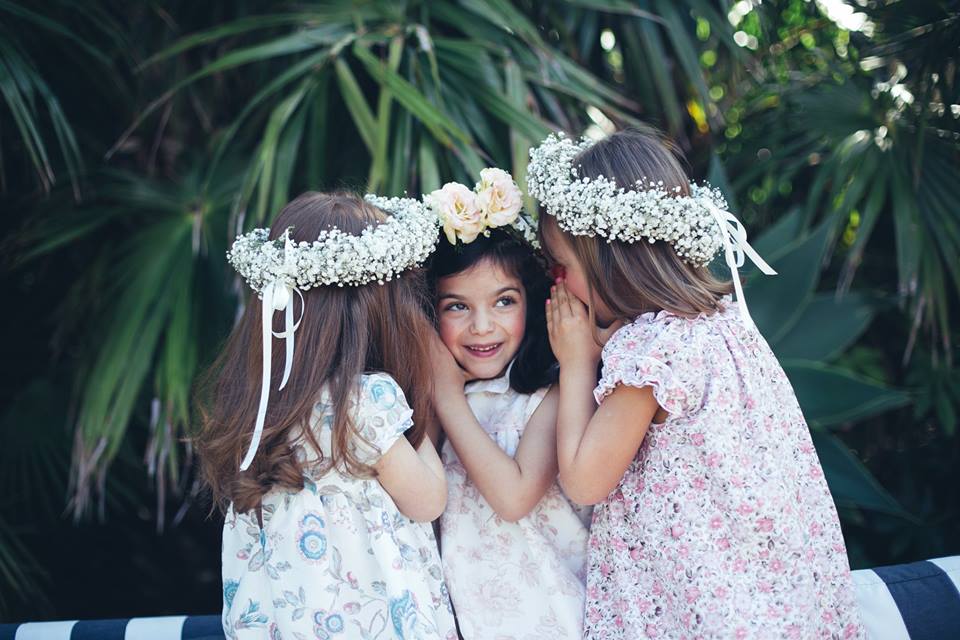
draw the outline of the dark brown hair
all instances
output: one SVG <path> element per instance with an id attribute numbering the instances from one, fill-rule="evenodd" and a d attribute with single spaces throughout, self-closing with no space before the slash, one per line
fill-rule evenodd
<path id="1" fill-rule="evenodd" d="M 433 414 L 429 401 L 428 339 L 432 328 L 424 310 L 427 300 L 423 271 L 416 268 L 382 285 L 374 283 L 363 286 L 322 286 L 303 291 L 303 320 L 297 331 L 291 376 L 284 390 L 277 390 L 284 362 L 283 342 L 274 340 L 270 397 L 261 444 L 249 469 L 239 472 L 240 461 L 250 442 L 258 406 L 261 382 L 261 301 L 253 295 L 220 355 L 200 384 L 199 403 L 203 427 L 197 441 L 203 475 L 221 509 L 231 502 L 238 513 L 257 508 L 263 495 L 274 487 L 303 488 L 303 470 L 292 445 L 305 439 L 318 456 L 321 449 L 309 422 L 322 390 L 327 387 L 334 411 L 331 458 L 322 463 L 341 467 L 353 475 L 370 477 L 374 470 L 358 461 L 350 446 L 352 439 L 361 437 L 351 419 L 350 408 L 362 372 L 385 371 L 396 380 L 413 408 L 416 423 L 405 435 L 417 447 L 425 434 L 424 418 Z M 385 221 L 387 215 L 354 194 L 307 192 L 286 205 L 272 225 L 270 239 L 279 238 L 289 226 L 294 241 L 313 241 L 322 230 L 335 227 L 346 233 L 359 234 L 365 227 Z M 282 331 L 282 314 L 275 314 L 275 331 Z M 295 316 L 302 311 L 296 298 Z"/>
<path id="2" fill-rule="evenodd" d="M 551 283 L 543 260 L 532 247 L 512 234 L 500 229 L 492 229 L 488 236 L 481 235 L 469 244 L 451 245 L 442 234 L 436 251 L 431 257 L 427 268 L 428 282 L 435 303 L 437 296 L 437 284 L 440 279 L 466 271 L 484 260 L 488 260 L 521 281 L 527 299 L 524 336 L 515 355 L 509 382 L 512 389 L 519 393 L 530 394 L 557 381 L 558 370 L 546 330 L 545 306 Z"/>
<path id="3" fill-rule="evenodd" d="M 594 314 L 593 296 L 596 295 L 617 319 L 632 320 L 644 312 L 666 310 L 684 316 L 695 316 L 700 313 L 712 313 L 720 308 L 719 298 L 733 290 L 731 283 L 719 280 L 705 267 L 693 267 L 682 260 L 669 243 L 663 241 L 628 243 L 618 241 L 608 242 L 604 237 L 576 236 L 562 232 L 553 216 L 541 213 L 539 225 L 541 244 L 549 257 L 549 241 L 561 235 L 569 245 L 584 271 L 590 291 L 590 312 Z M 615 133 L 584 150 L 574 161 L 581 177 L 606 177 L 625 189 L 636 188 L 637 182 L 643 179 L 662 182 L 668 192 L 678 186 L 680 196 L 690 196 L 689 182 L 672 144 L 660 135 L 650 130 L 629 129 Z"/>

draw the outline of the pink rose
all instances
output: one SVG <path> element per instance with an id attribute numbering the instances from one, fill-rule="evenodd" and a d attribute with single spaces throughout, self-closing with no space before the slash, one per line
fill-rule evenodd
<path id="1" fill-rule="evenodd" d="M 481 180 L 476 186 L 477 202 L 488 227 L 498 227 L 512 223 L 516 218 L 523 205 L 521 192 L 508 173 L 498 168 L 485 168 L 480 172 Z"/>
<path id="2" fill-rule="evenodd" d="M 476 194 L 467 187 L 459 183 L 451 182 L 427 195 L 425 200 L 430 207 L 438 216 L 442 224 L 445 235 L 451 244 L 455 244 L 458 236 L 463 243 L 471 243 L 484 228 L 483 215 L 479 207 Z"/>

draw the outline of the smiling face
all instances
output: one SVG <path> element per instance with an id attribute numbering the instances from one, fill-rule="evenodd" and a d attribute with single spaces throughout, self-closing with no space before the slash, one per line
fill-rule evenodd
<path id="1" fill-rule="evenodd" d="M 440 337 L 460 365 L 468 374 L 470 379 L 488 379 L 500 376 L 516 354 L 524 337 L 527 299 L 521 280 L 490 259 L 483 259 L 467 270 L 437 279 L 437 313 Z"/>

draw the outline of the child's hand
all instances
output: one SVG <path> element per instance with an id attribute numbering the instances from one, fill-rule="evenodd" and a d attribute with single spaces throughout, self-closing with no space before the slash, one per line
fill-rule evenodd
<path id="1" fill-rule="evenodd" d="M 603 347 L 594 339 L 595 328 L 590 321 L 586 306 L 578 299 L 568 292 L 562 279 L 558 279 L 556 284 L 551 290 L 551 297 L 547 302 L 546 316 L 550 345 L 561 367 L 566 365 L 596 367 Z M 606 330 L 601 338 L 605 340 L 613 331 Z"/>
<path id="2" fill-rule="evenodd" d="M 462 393 L 467 377 L 466 372 L 460 367 L 449 350 L 435 332 L 430 338 L 430 355 L 431 363 L 434 374 L 434 395 L 442 398 L 445 394 L 454 393 Z"/>

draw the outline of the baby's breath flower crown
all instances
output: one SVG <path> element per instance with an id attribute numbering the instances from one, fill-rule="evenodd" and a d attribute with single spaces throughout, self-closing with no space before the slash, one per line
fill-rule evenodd
<path id="1" fill-rule="evenodd" d="M 537 147 L 531 149 L 527 175 L 528 188 L 531 195 L 540 201 L 549 215 L 553 215 L 561 229 L 573 235 L 605 237 L 609 243 L 615 240 L 632 243 L 646 239 L 650 244 L 660 240 L 669 242 L 682 259 L 693 266 L 706 266 L 720 249 L 724 250 L 742 319 L 749 325 L 753 325 L 744 297 L 738 271 L 748 257 L 765 275 L 776 275 L 776 271 L 749 245 L 744 227 L 736 217 L 727 210 L 727 203 L 718 190 L 690 183 L 690 196 L 682 195 L 678 186 L 670 193 L 661 182 L 642 179 L 635 184 L 636 190 L 627 190 L 604 176 L 579 178 L 576 157 L 594 143 L 586 138 L 576 143 L 561 134 L 551 134 Z"/>
<path id="2" fill-rule="evenodd" d="M 409 268 L 422 264 L 435 248 L 439 224 L 435 214 L 417 199 L 391 198 L 366 195 L 366 201 L 392 215 L 389 219 L 376 226 L 369 226 L 359 235 L 352 235 L 335 228 L 323 231 L 315 241 L 288 242 L 287 235 L 272 241 L 268 240 L 270 228 L 256 229 L 237 238 L 227 256 L 229 262 L 260 296 L 267 285 L 278 281 L 302 291 L 322 285 L 357 286 L 375 282 L 382 284 Z"/>
<path id="3" fill-rule="evenodd" d="M 681 195 L 679 186 L 669 190 L 662 183 L 644 179 L 637 182 L 634 189 L 621 188 L 612 180 L 602 176 L 593 179 L 579 176 L 575 158 L 594 143 L 585 138 L 576 143 L 562 134 L 551 134 L 537 147 L 531 149 L 527 175 L 528 192 L 543 205 L 547 213 L 555 217 L 560 228 L 574 235 L 603 237 L 610 241 L 617 240 L 630 243 L 645 240 L 652 243 L 658 240 L 669 242 L 682 259 L 693 266 L 706 265 L 724 245 L 720 226 L 711 207 L 726 212 L 727 204 L 719 190 L 690 183 L 691 196 Z"/>
<path id="4" fill-rule="evenodd" d="M 294 339 L 300 320 L 294 320 L 294 296 L 302 297 L 302 291 L 319 286 L 359 286 L 374 282 L 382 284 L 408 269 L 422 264 L 433 251 L 437 242 L 439 222 L 434 213 L 417 199 L 380 197 L 368 194 L 364 200 L 391 215 L 385 222 L 367 227 L 358 235 L 348 234 L 336 228 L 322 231 L 314 242 L 293 242 L 288 227 L 281 238 L 269 241 L 269 228 L 256 229 L 237 237 L 226 257 L 230 263 L 262 299 L 262 376 L 259 406 L 250 445 L 240 465 L 241 472 L 248 469 L 258 449 L 264 428 L 270 391 L 273 336 L 285 340 L 286 359 L 279 391 L 284 388 L 291 376 L 294 350 Z M 278 333 L 273 330 L 273 316 L 275 311 L 285 312 L 285 331 Z"/>

